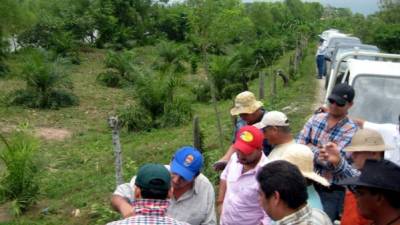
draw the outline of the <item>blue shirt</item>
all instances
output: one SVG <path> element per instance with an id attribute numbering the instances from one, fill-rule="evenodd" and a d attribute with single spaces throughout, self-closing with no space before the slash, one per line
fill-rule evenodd
<path id="1" fill-rule="evenodd" d="M 320 197 L 318 193 L 315 189 L 313 184 L 307 186 L 307 190 L 308 196 L 307 202 L 310 207 L 315 208 L 322 210 L 323 210 L 323 208 Z"/>

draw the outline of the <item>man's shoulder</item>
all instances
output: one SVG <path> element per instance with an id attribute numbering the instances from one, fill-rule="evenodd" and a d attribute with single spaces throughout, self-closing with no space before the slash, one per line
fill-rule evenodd
<path id="1" fill-rule="evenodd" d="M 201 172 L 196 179 L 196 185 L 205 186 L 212 187 L 212 185 L 208 178 L 203 174 Z"/>
<path id="2" fill-rule="evenodd" d="M 317 113 L 312 115 L 310 118 L 310 120 L 315 121 L 319 121 L 326 120 L 326 119 L 328 115 L 328 113 L 326 112 L 320 112 L 322 113 Z"/>
<path id="3" fill-rule="evenodd" d="M 316 225 L 328 225 L 332 224 L 330 219 L 326 213 L 319 209 L 310 207 L 311 211 L 310 218 L 309 216 L 309 221 Z"/>
<path id="4" fill-rule="evenodd" d="M 107 224 L 108 225 L 140 225 L 159 224 L 178 225 L 189 225 L 189 223 L 183 222 L 167 216 L 153 216 L 137 215 L 128 218 L 117 221 L 112 222 Z"/>

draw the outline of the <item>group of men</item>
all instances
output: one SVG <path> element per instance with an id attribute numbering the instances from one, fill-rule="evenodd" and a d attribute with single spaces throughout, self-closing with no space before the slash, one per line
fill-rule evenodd
<path id="1" fill-rule="evenodd" d="M 390 159 L 398 160 L 399 146 L 387 147 L 391 144 L 399 144 L 399 139 L 387 141 L 388 137 L 400 137 L 400 131 L 397 124 L 396 134 L 386 134 L 387 138 L 381 136 L 380 129 L 373 129 L 372 125 L 381 126 L 360 120 L 353 120 L 346 115 L 352 105 L 355 94 L 353 88 L 345 83 L 335 86 L 329 98 L 329 106 L 327 112 L 314 114 L 308 121 L 295 139 L 291 136 L 290 121 L 283 112 L 264 110 L 262 101 L 257 101 L 253 93 L 246 91 L 236 95 L 235 105 L 231 110 L 231 114 L 238 117 L 232 144 L 223 157 L 214 164 L 214 169 L 221 171 L 218 194 L 216 200 L 212 184 L 201 172 L 204 160 L 202 154 L 195 148 L 188 146 L 182 147 L 176 151 L 169 165 L 146 164 L 140 168 L 136 177 L 132 178 L 131 182 L 118 186 L 112 197 L 112 205 L 125 219 L 110 223 L 110 225 L 125 224 L 185 224 L 200 225 L 217 224 L 217 216 L 221 225 L 304 224 L 327 225 L 341 219 L 341 224 L 356 224 L 395 225 L 400 223 L 400 168 L 398 164 L 385 159 L 389 149 L 396 153 L 391 153 Z"/>

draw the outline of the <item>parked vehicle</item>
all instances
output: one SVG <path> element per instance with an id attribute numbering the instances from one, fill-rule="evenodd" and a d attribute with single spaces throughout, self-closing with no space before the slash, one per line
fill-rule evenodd
<path id="1" fill-rule="evenodd" d="M 336 83 L 347 83 L 354 87 L 356 95 L 354 100 L 354 104 L 349 112 L 350 117 L 362 118 L 368 121 L 379 123 L 397 123 L 400 110 L 400 55 L 368 52 L 351 52 L 343 55 L 338 61 L 331 74 L 325 98 L 325 104 L 328 104 L 328 97 Z M 347 68 L 343 75 L 339 76 L 339 68 L 341 63 L 347 63 Z M 363 59 L 358 59 L 361 57 L 367 57 L 376 59 L 377 60 Z M 349 60 L 343 60 L 347 58 Z"/>
<path id="2" fill-rule="evenodd" d="M 331 64 L 332 56 L 336 46 L 339 44 L 361 44 L 361 40 L 358 38 L 357 37 L 341 36 L 334 35 L 327 40 L 327 47 L 325 57 L 326 72 L 325 76 L 326 75 L 330 72 L 331 68 Z"/>
<path id="3" fill-rule="evenodd" d="M 357 52 L 361 51 L 366 52 L 371 52 L 376 53 L 380 52 L 379 48 L 378 47 L 373 45 L 359 44 L 340 43 L 338 44 L 337 44 L 332 54 L 330 65 L 331 70 L 327 71 L 327 75 L 325 81 L 325 89 L 327 88 L 330 75 L 338 62 L 338 61 L 344 54 L 352 52 Z M 347 68 L 347 64 L 345 62 L 340 65 L 340 66 L 337 73 L 340 74 L 345 72 Z M 354 58 L 363 59 L 367 59 L 374 60 L 375 58 L 371 56 L 359 56 L 355 55 Z M 346 61 L 347 59 L 348 58 L 344 58 L 341 60 Z"/>

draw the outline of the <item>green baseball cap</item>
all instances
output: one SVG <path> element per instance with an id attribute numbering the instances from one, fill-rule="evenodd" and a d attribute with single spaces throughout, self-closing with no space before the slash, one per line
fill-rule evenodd
<path id="1" fill-rule="evenodd" d="M 139 170 L 135 181 L 135 185 L 140 186 L 138 187 L 146 189 L 165 190 L 169 190 L 171 185 L 171 178 L 170 173 L 166 168 L 164 165 L 151 163 L 144 164 Z"/>

